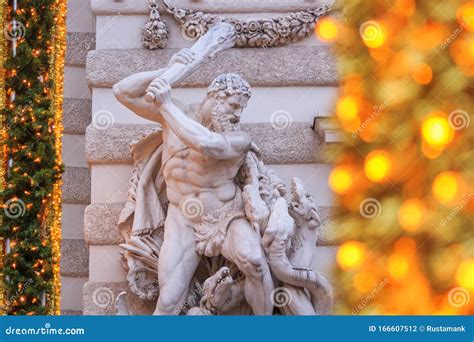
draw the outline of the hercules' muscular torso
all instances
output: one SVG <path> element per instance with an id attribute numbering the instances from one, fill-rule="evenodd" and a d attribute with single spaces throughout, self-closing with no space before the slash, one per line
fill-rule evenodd
<path id="1" fill-rule="evenodd" d="M 170 203 L 180 208 L 185 200 L 192 198 L 197 198 L 204 206 L 204 212 L 220 208 L 225 204 L 233 199 L 237 190 L 234 179 L 238 172 L 243 162 L 246 152 L 237 158 L 225 160 L 220 160 L 207 156 L 184 145 L 179 139 L 170 129 L 164 128 L 163 135 L 164 139 L 163 162 L 163 173 L 165 178 L 167 189 L 167 195 Z M 247 134 L 243 132 L 230 132 L 222 134 Z M 249 137 L 249 143 L 249 147 L 251 142 Z"/>

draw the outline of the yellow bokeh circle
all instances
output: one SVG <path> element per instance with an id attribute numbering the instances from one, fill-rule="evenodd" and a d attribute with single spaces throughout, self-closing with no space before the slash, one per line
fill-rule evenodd
<path id="1" fill-rule="evenodd" d="M 426 209 L 424 204 L 421 200 L 417 199 L 411 199 L 404 202 L 400 208 L 398 216 L 399 222 L 402 227 L 406 230 L 412 232 L 417 230 L 423 222 L 426 213 Z"/>
<path id="2" fill-rule="evenodd" d="M 370 48 L 376 49 L 381 47 L 385 44 L 387 37 L 387 31 L 385 27 L 380 23 L 374 20 L 370 20 L 363 23 L 360 27 L 359 32 L 364 44 Z"/>
<path id="3" fill-rule="evenodd" d="M 474 291 L 474 259 L 472 258 L 464 261 L 460 264 L 456 272 L 456 281 L 458 285 L 470 291 Z"/>
<path id="4" fill-rule="evenodd" d="M 443 172 L 437 176 L 433 182 L 432 187 L 432 192 L 437 201 L 443 204 L 448 203 L 453 200 L 458 192 L 459 186 L 458 179 L 456 174 L 452 172 Z"/>
<path id="5" fill-rule="evenodd" d="M 319 20 L 316 26 L 316 34 L 319 39 L 325 42 L 332 42 L 337 38 L 339 31 L 338 25 L 337 24 L 333 19 L 329 18 L 325 18 L 320 20 Z"/>
<path id="6" fill-rule="evenodd" d="M 353 184 L 353 180 L 352 171 L 349 167 L 345 166 L 338 166 L 332 170 L 329 176 L 329 186 L 335 193 L 340 194 L 344 194 L 349 191 Z"/>
<path id="7" fill-rule="evenodd" d="M 364 245 L 362 243 L 355 241 L 348 241 L 340 246 L 337 253 L 337 262 L 340 267 L 345 270 L 353 269 L 361 265 L 364 260 L 366 254 Z"/>
<path id="8" fill-rule="evenodd" d="M 454 136 L 454 130 L 450 125 L 448 119 L 440 115 L 432 115 L 427 118 L 423 121 L 421 131 L 424 139 L 431 147 L 438 148 L 443 148 L 453 140 Z"/>
<path id="9" fill-rule="evenodd" d="M 388 260 L 388 264 L 387 264 L 389 272 L 392 278 L 399 280 L 400 280 L 404 279 L 407 275 L 409 270 L 409 262 L 408 258 L 404 255 L 398 254 L 393 254 Z"/>
<path id="10" fill-rule="evenodd" d="M 383 150 L 375 150 L 368 154 L 365 160 L 364 169 L 366 175 L 369 180 L 376 182 L 381 182 L 385 180 L 389 175 L 392 168 L 392 163 L 391 159 L 390 154 Z"/>

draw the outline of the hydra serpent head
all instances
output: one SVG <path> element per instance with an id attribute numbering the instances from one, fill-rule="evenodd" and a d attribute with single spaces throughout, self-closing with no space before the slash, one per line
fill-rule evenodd
<path id="1" fill-rule="evenodd" d="M 295 219 L 297 226 L 301 226 L 307 223 L 309 228 L 315 229 L 321 225 L 321 220 L 317 211 L 317 207 L 311 195 L 307 193 L 301 180 L 297 178 L 292 178 L 290 191 L 291 191 L 289 211 L 290 215 Z"/>
<path id="2" fill-rule="evenodd" d="M 231 275 L 228 267 L 223 267 L 204 282 L 203 292 L 203 296 L 200 304 L 201 308 L 209 311 L 213 313 L 223 312 L 229 310 L 233 295 L 232 290 L 232 286 L 234 285 L 234 281 Z"/>

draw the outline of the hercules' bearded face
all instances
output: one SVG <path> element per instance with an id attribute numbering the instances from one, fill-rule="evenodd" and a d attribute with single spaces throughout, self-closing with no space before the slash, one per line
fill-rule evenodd
<path id="1" fill-rule="evenodd" d="M 243 110 L 247 105 L 249 97 L 239 94 L 235 95 L 229 96 L 222 98 L 216 99 L 215 104 L 210 114 L 211 114 L 211 124 L 212 130 L 219 133 L 229 131 L 234 131 L 241 130 L 240 121 Z"/>
<path id="2" fill-rule="evenodd" d="M 202 123 L 211 130 L 218 133 L 229 131 L 234 131 L 241 130 L 240 121 L 243 110 L 247 105 L 251 95 L 250 85 L 238 75 L 232 74 L 225 74 L 217 77 L 208 88 L 208 94 L 201 106 L 199 115 Z"/>

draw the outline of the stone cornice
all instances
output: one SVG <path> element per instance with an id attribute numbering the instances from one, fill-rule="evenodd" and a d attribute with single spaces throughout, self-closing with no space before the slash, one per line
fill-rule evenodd
<path id="1" fill-rule="evenodd" d="M 275 129 L 271 123 L 262 123 L 242 124 L 244 130 L 248 132 L 261 150 L 263 160 L 267 164 L 302 164 L 327 162 L 324 146 L 321 142 L 309 123 L 295 122 L 285 129 Z M 155 125 L 115 124 L 106 129 L 98 129 L 91 125 L 87 128 L 86 137 L 86 157 L 89 165 L 120 164 L 133 164 L 129 144 Z"/>
<path id="2" fill-rule="evenodd" d="M 304 47 L 292 46 L 275 48 L 261 49 L 233 49 L 225 51 L 214 60 L 203 66 L 195 73 L 184 81 L 179 83 L 175 87 L 207 87 L 217 75 L 232 72 L 237 72 L 253 86 L 268 86 L 272 87 L 293 86 L 338 86 L 338 75 L 335 58 L 329 46 L 310 46 Z M 90 86 L 96 88 L 110 88 L 116 83 L 132 74 L 139 72 L 159 69 L 165 67 L 172 56 L 178 49 L 149 50 L 141 49 L 115 49 L 113 50 L 98 50 L 89 52 L 87 63 L 87 77 Z"/>

